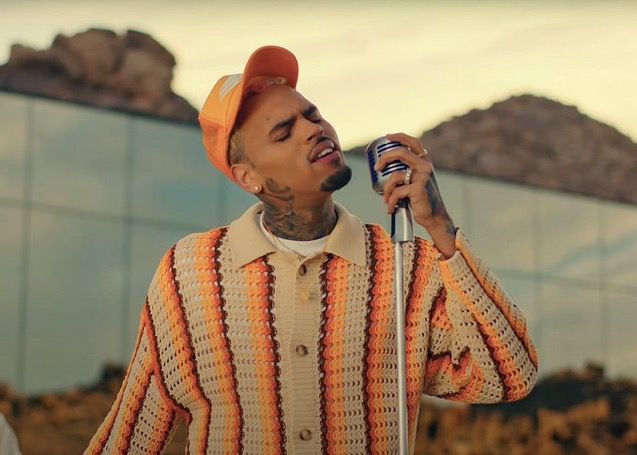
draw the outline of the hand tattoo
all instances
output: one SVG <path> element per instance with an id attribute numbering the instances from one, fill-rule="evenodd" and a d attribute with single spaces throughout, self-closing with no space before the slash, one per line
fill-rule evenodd
<path id="1" fill-rule="evenodd" d="M 435 178 L 434 172 L 432 171 L 428 179 L 425 187 L 432 210 L 432 218 L 444 219 L 446 230 L 449 234 L 455 234 L 456 228 L 446 210 Z"/>

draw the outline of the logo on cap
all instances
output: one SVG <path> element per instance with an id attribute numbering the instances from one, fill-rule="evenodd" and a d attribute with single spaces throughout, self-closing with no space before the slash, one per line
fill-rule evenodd
<path id="1" fill-rule="evenodd" d="M 219 91 L 219 96 L 220 100 L 224 98 L 232 89 L 238 85 L 241 80 L 242 75 L 240 72 L 236 74 L 232 74 L 227 76 L 221 87 Z"/>

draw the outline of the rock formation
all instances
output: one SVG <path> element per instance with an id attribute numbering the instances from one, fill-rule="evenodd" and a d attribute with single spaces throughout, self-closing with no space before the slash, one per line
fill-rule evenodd
<path id="1" fill-rule="evenodd" d="M 574 106 L 565 105 L 544 97 L 525 94 L 494 103 L 487 109 L 474 109 L 463 115 L 454 117 L 423 133 L 420 138 L 427 149 L 436 168 L 541 187 L 637 204 L 637 144 L 616 129 L 583 114 Z M 365 145 L 350 150 L 355 153 L 364 153 Z"/>
<path id="2" fill-rule="evenodd" d="M 473 109 L 464 115 L 456 116 L 423 133 L 421 139 L 429 151 L 436 168 L 541 187 L 637 204 L 637 144 L 614 128 L 587 116 L 576 108 L 544 97 L 524 94 L 496 102 L 486 109 Z M 170 89 L 176 59 L 160 44 L 147 34 L 129 30 L 122 36 L 108 30 L 91 29 L 70 37 L 57 35 L 50 49 L 36 50 L 17 44 L 13 45 L 8 62 L 0 68 L 0 89 L 32 94 L 121 110 L 134 111 L 184 122 L 196 123 L 197 110 Z M 348 152 L 364 153 L 364 144 Z"/>
<path id="3" fill-rule="evenodd" d="M 108 30 L 90 29 L 72 36 L 57 35 L 49 49 L 37 50 L 18 44 L 12 46 L 9 59 L 6 64 L 0 67 L 0 87 L 8 90 L 126 111 L 135 111 L 184 122 L 196 122 L 197 111 L 183 98 L 172 92 L 171 85 L 176 61 L 172 54 L 149 35 L 136 31 L 129 30 L 122 36 Z"/>

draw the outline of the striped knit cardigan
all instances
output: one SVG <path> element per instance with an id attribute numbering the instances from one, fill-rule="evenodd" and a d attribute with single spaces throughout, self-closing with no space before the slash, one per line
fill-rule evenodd
<path id="1" fill-rule="evenodd" d="M 395 454 L 398 448 L 396 340 L 393 295 L 393 243 L 379 225 L 364 224 L 339 205 L 338 237 L 323 254 L 301 261 L 274 249 L 255 226 L 258 203 L 231 225 L 185 236 L 165 252 L 151 281 L 141 315 L 136 344 L 123 383 L 110 410 L 86 449 L 85 454 L 161 453 L 181 417 L 188 427 L 187 454 Z M 522 399 L 535 385 L 539 359 L 529 335 L 523 314 L 509 299 L 498 280 L 473 251 L 461 228 L 456 228 L 456 253 L 447 260 L 431 241 L 420 238 L 404 246 L 405 271 L 407 394 L 410 450 L 412 454 L 421 393 L 455 401 L 485 404 Z M 349 255 L 356 235 L 361 235 L 361 264 L 357 264 Z M 245 264 L 237 267 L 236 248 L 256 256 Z M 295 346 L 297 338 L 305 337 L 312 342 Z"/>

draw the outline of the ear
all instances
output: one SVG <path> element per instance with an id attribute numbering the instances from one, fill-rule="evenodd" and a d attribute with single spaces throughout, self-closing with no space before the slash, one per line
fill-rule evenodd
<path id="1" fill-rule="evenodd" d="M 239 163 L 231 165 L 231 171 L 238 186 L 245 191 L 256 195 L 260 192 L 263 186 L 260 178 L 257 173 L 253 170 L 249 164 L 245 163 Z"/>

